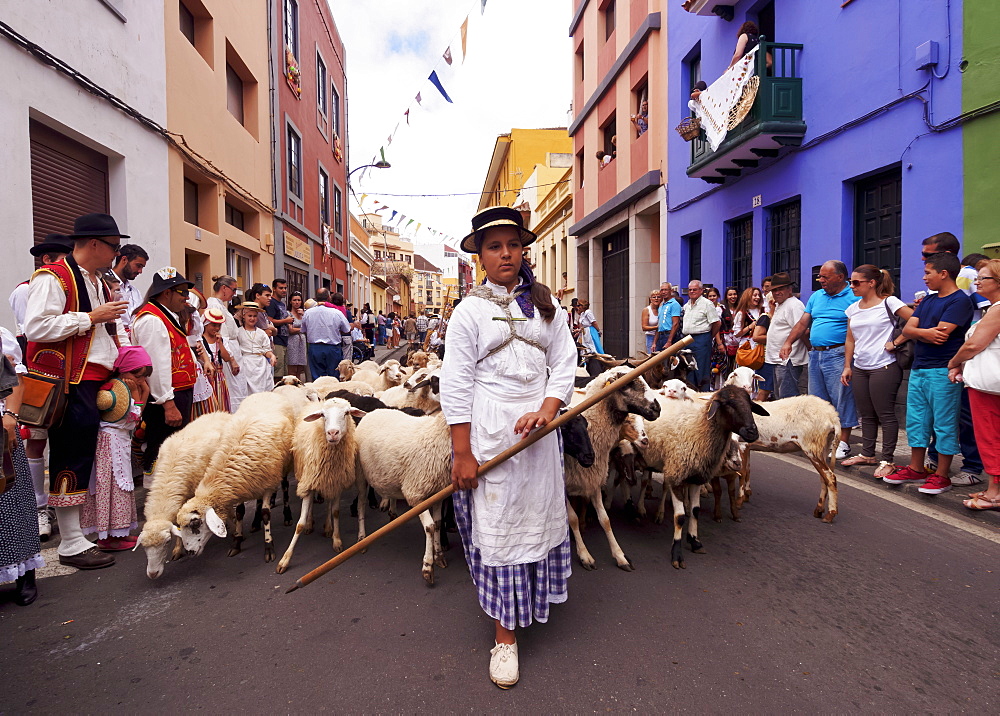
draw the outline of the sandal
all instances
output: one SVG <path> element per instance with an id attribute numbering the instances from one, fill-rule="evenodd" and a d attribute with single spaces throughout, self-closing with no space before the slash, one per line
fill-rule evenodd
<path id="1" fill-rule="evenodd" d="M 861 455 L 855 455 L 857 456 L 849 457 L 840 461 L 840 466 L 869 465 L 875 465 L 879 463 L 874 456 L 870 457 Z"/>
<path id="2" fill-rule="evenodd" d="M 963 504 L 967 509 L 979 511 L 990 510 L 1000 510 L 1000 497 L 996 498 L 988 498 L 984 496 L 980 496 L 970 499 L 964 500 Z M 984 502 L 989 504 L 985 507 L 979 506 L 978 502 Z"/>
<path id="3" fill-rule="evenodd" d="M 883 460 L 879 463 L 878 467 L 875 471 L 873 477 L 876 479 L 881 479 L 887 476 L 897 469 L 897 466 L 892 462 Z"/>

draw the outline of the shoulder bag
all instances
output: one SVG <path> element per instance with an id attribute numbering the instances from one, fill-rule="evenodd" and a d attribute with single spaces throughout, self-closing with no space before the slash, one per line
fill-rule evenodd
<path id="1" fill-rule="evenodd" d="M 736 362 L 738 366 L 750 367 L 754 370 L 760 369 L 763 365 L 765 361 L 765 344 L 754 344 L 753 341 L 748 339 L 741 343 L 736 353 Z"/>
<path id="2" fill-rule="evenodd" d="M 963 381 L 967 386 L 985 393 L 1000 394 L 1000 334 L 987 347 L 967 361 L 962 368 Z M 966 334 L 966 340 L 974 334 L 977 326 L 973 325 Z M 990 310 L 1000 310 L 995 308 Z"/>
<path id="3" fill-rule="evenodd" d="M 913 340 L 908 340 L 896 347 L 893 352 L 897 363 L 903 371 L 910 368 L 912 364 L 914 356 Z M 898 317 L 893 313 L 886 299 L 883 303 L 891 324 L 893 327 L 891 334 L 890 340 L 895 343 L 897 339 L 902 336 L 903 326 L 900 325 Z"/>

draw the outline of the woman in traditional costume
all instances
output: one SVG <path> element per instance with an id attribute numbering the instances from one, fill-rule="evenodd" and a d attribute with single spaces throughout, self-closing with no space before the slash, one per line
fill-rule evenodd
<path id="1" fill-rule="evenodd" d="M 495 646 L 491 651 L 490 677 L 499 687 L 508 688 L 518 681 L 518 656 L 514 628 L 548 620 L 549 604 L 565 602 L 571 562 L 562 454 L 557 430 L 490 471 L 481 481 L 476 478 L 477 467 L 553 420 L 572 395 L 577 354 L 572 335 L 547 287 L 536 282 L 521 253 L 537 236 L 524 228 L 520 213 L 508 207 L 491 207 L 473 217 L 473 232 L 462 241 L 462 250 L 479 254 L 487 278 L 455 309 L 448 326 L 444 363 L 441 378 L 441 404 L 451 431 L 454 456 L 452 474 L 456 520 L 481 607 L 495 622 Z"/>

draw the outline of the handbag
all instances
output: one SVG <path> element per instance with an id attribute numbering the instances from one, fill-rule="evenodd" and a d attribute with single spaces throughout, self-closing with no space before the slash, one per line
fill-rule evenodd
<path id="1" fill-rule="evenodd" d="M 19 419 L 22 424 L 31 427 L 47 429 L 61 422 L 67 401 L 67 386 L 65 378 L 54 378 L 43 374 L 30 372 L 21 377 L 23 389 L 22 405 L 19 414 Z"/>
<path id="2" fill-rule="evenodd" d="M 2 455 L 2 474 L 0 474 L 0 494 L 7 492 L 13 485 L 16 478 L 16 472 L 13 461 L 13 453 L 16 443 L 10 439 L 8 435 L 4 429 Z"/>
<path id="3" fill-rule="evenodd" d="M 988 346 L 967 361 L 962 368 L 963 381 L 967 386 L 985 393 L 1000 394 L 1000 336 L 999 334 Z M 975 325 L 969 329 L 966 335 L 966 341 L 973 335 L 977 326 Z"/>
<path id="4" fill-rule="evenodd" d="M 760 369 L 763 365 L 765 361 L 765 347 L 762 343 L 754 345 L 751 340 L 745 340 L 739 347 L 736 354 L 736 362 L 738 366 L 750 367 L 754 370 Z"/>
<path id="5" fill-rule="evenodd" d="M 906 370 L 910 368 L 912 364 L 914 356 L 913 340 L 909 340 L 897 346 L 893 353 L 895 355 L 896 361 L 902 370 Z M 893 328 L 890 340 L 895 343 L 896 339 L 902 335 L 903 330 L 903 326 L 900 326 L 898 317 L 893 314 L 886 300 L 883 302 Z"/>

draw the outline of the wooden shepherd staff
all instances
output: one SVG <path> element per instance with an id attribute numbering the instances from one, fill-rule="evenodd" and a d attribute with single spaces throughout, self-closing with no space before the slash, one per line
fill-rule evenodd
<path id="1" fill-rule="evenodd" d="M 476 478 L 481 477 L 495 467 L 528 447 L 535 442 L 629 383 L 676 352 L 685 348 L 694 340 L 691 336 L 687 336 L 649 359 L 577 405 L 572 407 L 549 423 L 495 457 L 479 466 Z M 455 487 L 450 485 L 429 497 L 336 556 L 298 579 L 285 593 L 290 593 L 309 584 L 357 554 L 366 550 L 371 544 L 437 503 L 453 494 Z"/>

